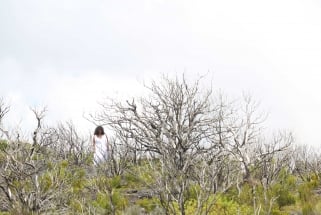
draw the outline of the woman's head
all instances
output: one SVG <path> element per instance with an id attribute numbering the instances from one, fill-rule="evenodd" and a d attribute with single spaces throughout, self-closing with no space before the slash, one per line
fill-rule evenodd
<path id="1" fill-rule="evenodd" d="M 98 126 L 95 130 L 94 135 L 99 135 L 97 136 L 104 135 L 105 134 L 104 130 L 102 126 Z"/>

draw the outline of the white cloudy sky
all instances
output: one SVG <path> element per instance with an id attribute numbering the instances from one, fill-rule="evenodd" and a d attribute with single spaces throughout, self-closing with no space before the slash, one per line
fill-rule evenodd
<path id="1" fill-rule="evenodd" d="M 321 116 L 321 0 L 271 0 L 267 1 L 249 0 L 196 0 L 57 0 L 0 0 L 0 94 L 10 101 L 13 110 L 6 122 L 13 124 L 18 123 L 26 127 L 33 121 L 27 107 L 47 104 L 49 109 L 48 121 L 65 120 L 73 119 L 81 128 L 93 129 L 82 117 L 83 112 L 95 109 L 97 101 L 107 95 L 111 96 L 139 94 L 142 81 L 156 77 L 158 73 L 179 74 L 185 72 L 191 79 L 198 74 L 207 74 L 211 78 L 216 89 L 221 89 L 231 96 L 241 95 L 243 91 L 252 93 L 270 113 L 269 125 L 274 128 L 288 128 L 294 130 L 299 142 L 316 145 L 321 142 L 320 128 Z"/>

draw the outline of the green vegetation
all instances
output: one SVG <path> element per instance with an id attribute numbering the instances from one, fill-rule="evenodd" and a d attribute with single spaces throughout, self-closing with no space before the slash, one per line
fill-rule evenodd
<path id="1" fill-rule="evenodd" d="M 123 175 L 110 176 L 102 170 L 110 165 L 109 161 L 103 165 L 105 168 L 97 167 L 97 173 L 91 173 L 90 169 L 95 167 L 91 165 L 82 168 L 74 166 L 66 159 L 54 164 L 48 162 L 47 167 L 39 176 L 39 188 L 34 187 L 34 182 L 32 178 L 17 178 L 12 181 L 12 187 L 18 188 L 12 191 L 13 195 L 18 195 L 19 190 L 26 194 L 40 190 L 40 195 L 52 195 L 50 207 L 40 209 L 29 207 L 28 204 L 17 199 L 12 201 L 10 207 L 4 208 L 0 215 L 19 214 L 54 214 L 58 213 L 75 214 L 165 214 L 160 198 L 157 193 L 153 193 L 152 188 L 146 186 L 146 181 L 150 184 L 154 183 L 148 173 L 150 171 L 143 162 L 137 166 L 132 163 Z M 240 193 L 235 185 L 230 187 L 226 192 L 222 192 L 213 193 L 203 202 L 201 210 L 199 207 L 197 194 L 200 188 L 197 186 L 192 187 L 190 191 L 185 193 L 186 199 L 184 206 L 186 215 L 199 214 L 216 214 L 233 215 L 237 214 L 252 215 L 254 210 L 253 201 L 256 198 L 256 205 L 260 206 L 259 214 L 283 215 L 292 213 L 296 211 L 305 214 L 320 214 L 321 198 L 318 194 L 314 192 L 320 185 L 320 179 L 316 175 L 306 177 L 310 180 L 304 181 L 299 177 L 290 173 L 287 169 L 283 169 L 279 174 L 278 179 L 265 192 L 262 184 L 257 184 L 254 186 L 248 183 L 243 184 Z M 180 214 L 179 206 L 173 201 L 174 209 L 170 214 Z M 152 196 L 144 195 L 149 190 Z M 147 171 L 141 171 L 141 169 L 147 169 Z M 66 207 L 61 211 L 62 206 Z M 5 152 L 1 152 L 1 156 Z"/>
<path id="2" fill-rule="evenodd" d="M 258 104 L 246 95 L 240 104 L 226 101 L 222 95 L 212 95 L 212 90 L 200 91 L 199 80 L 192 85 L 188 84 L 184 78 L 171 80 L 165 76 L 161 84 L 154 82 L 149 88 L 151 95 L 123 102 L 111 100 L 107 103 L 102 103 L 100 112 L 92 116 L 92 120 L 109 126 L 109 155 L 105 161 L 94 165 L 91 144 L 92 137 L 80 135 L 73 123 L 69 122 L 50 127 L 43 125 L 45 110 L 33 110 L 38 123 L 30 140 L 22 140 L 16 131 L 8 132 L 0 126 L 0 211 L 0 215 L 81 214 L 91 214 L 132 215 L 139 214 L 162 215 L 291 215 L 321 215 L 321 154 L 318 150 L 295 146 L 291 132 L 280 132 L 268 137 L 263 131 L 265 115 L 257 111 Z M 0 116 L 4 116 L 1 110 L 8 110 L 0 101 Z"/>

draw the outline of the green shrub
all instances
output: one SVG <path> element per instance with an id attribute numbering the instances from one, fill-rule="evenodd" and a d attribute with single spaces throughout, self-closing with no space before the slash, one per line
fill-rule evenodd
<path id="1" fill-rule="evenodd" d="M 289 187 L 283 184 L 279 184 L 279 183 L 275 185 L 274 185 L 272 189 L 272 195 L 278 197 L 277 199 L 277 203 L 279 207 L 279 208 L 290 205 L 295 204 L 295 197 L 292 192 L 289 188 Z"/>
<path id="2" fill-rule="evenodd" d="M 0 140 L 0 151 L 5 151 L 6 150 L 8 146 L 8 142 L 5 140 Z"/>
<path id="3" fill-rule="evenodd" d="M 144 199 L 140 199 L 136 201 L 136 205 L 137 204 L 141 207 L 145 209 L 146 212 L 150 212 L 154 211 L 155 208 L 160 205 L 159 200 L 156 198 L 147 199 L 149 198 L 142 198 Z"/>
<path id="4" fill-rule="evenodd" d="M 317 214 L 316 213 L 315 211 L 317 210 L 318 202 L 320 202 L 320 199 L 313 193 L 313 189 L 317 188 L 319 184 L 319 180 L 318 176 L 314 175 L 310 176 L 309 175 L 309 180 L 300 185 L 298 189 L 299 194 L 299 198 L 301 202 L 302 212 L 303 215 Z"/>

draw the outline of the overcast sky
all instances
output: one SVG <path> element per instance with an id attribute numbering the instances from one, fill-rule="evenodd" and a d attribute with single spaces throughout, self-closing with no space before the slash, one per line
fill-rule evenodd
<path id="1" fill-rule="evenodd" d="M 28 128 L 33 119 L 28 110 L 29 106 L 48 105 L 48 122 L 72 120 L 83 129 L 93 129 L 82 117 L 82 113 L 96 109 L 98 101 L 107 96 L 126 96 L 140 93 L 142 82 L 151 78 L 157 78 L 159 73 L 174 75 L 185 72 L 191 80 L 199 74 L 207 74 L 213 81 L 214 88 L 222 90 L 232 96 L 241 96 L 243 91 L 251 93 L 271 115 L 268 123 L 273 129 L 286 128 L 294 131 L 299 142 L 316 145 L 321 143 L 320 127 L 321 117 L 321 0 L 271 0 L 267 1 L 249 0 L 199 0 L 195 1 L 185 0 L 84 0 L 0 0 L 0 94 L 12 103 L 12 111 L 7 121 L 11 125 L 18 124 Z"/>

